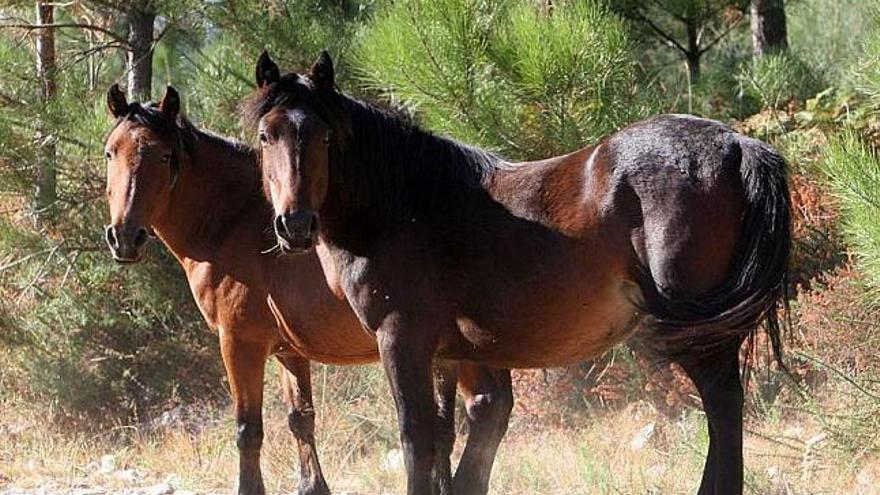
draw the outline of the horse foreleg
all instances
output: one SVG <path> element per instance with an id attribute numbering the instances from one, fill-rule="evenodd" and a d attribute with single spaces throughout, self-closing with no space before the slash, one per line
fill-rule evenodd
<path id="1" fill-rule="evenodd" d="M 297 495 L 329 495 L 330 491 L 327 485 L 321 469 L 315 444 L 314 432 L 315 424 L 315 414 L 312 397 L 310 370 L 310 363 L 307 359 L 287 356 L 277 356 L 285 369 L 282 378 L 282 384 L 284 396 L 290 407 L 288 415 L 288 425 L 297 443 L 300 463 L 300 482 L 297 491 Z"/>
<path id="2" fill-rule="evenodd" d="M 435 429 L 436 453 L 434 471 L 434 492 L 440 495 L 447 495 L 452 493 L 451 455 L 455 440 L 455 398 L 458 367 L 457 363 L 437 361 L 434 367 L 434 389 L 437 415 Z"/>
<path id="3" fill-rule="evenodd" d="M 691 363 L 682 363 L 683 367 L 699 391 L 708 422 L 710 443 L 704 474 L 698 495 L 741 495 L 743 490 L 742 428 L 743 424 L 743 391 L 740 379 L 738 353 L 740 345 L 732 345 L 716 359 Z"/>
<path id="4" fill-rule="evenodd" d="M 397 410 L 401 442 L 407 475 L 407 495 L 429 495 L 433 493 L 432 483 L 436 449 L 435 440 L 436 406 L 434 401 L 432 375 L 434 347 L 425 341 L 429 339 L 427 332 L 418 332 L 428 327 L 409 324 L 404 325 L 396 315 L 388 315 L 377 333 L 380 356 L 387 375 Z"/>
<path id="5" fill-rule="evenodd" d="M 459 382 L 459 390 L 464 395 L 469 429 L 467 443 L 454 477 L 454 494 L 459 495 L 485 495 L 488 491 L 492 466 L 500 443 L 507 430 L 509 417 L 513 406 L 513 399 L 510 370 L 494 369 L 466 363 L 460 365 Z"/>
<path id="6" fill-rule="evenodd" d="M 260 450 L 263 438 L 262 409 L 263 377 L 268 350 L 265 342 L 254 342 L 237 339 L 233 334 L 221 330 L 220 337 L 222 355 L 233 398 L 236 421 L 236 442 L 239 452 L 239 464 L 238 495 L 263 495 L 265 491 L 260 468 Z"/>

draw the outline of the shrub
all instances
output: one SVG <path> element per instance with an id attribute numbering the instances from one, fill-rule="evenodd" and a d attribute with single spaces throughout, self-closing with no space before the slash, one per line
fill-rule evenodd
<path id="1" fill-rule="evenodd" d="M 21 395 L 74 419 L 92 415 L 88 421 L 91 426 L 146 418 L 155 406 L 179 399 L 218 397 L 222 392 L 215 340 L 205 329 L 178 265 L 162 250 L 155 250 L 144 264 L 125 270 L 112 262 L 102 239 L 107 208 L 104 199 L 105 165 L 102 158 L 104 136 L 110 127 L 103 92 L 111 79 L 102 73 L 98 92 L 86 88 L 86 64 L 66 66 L 58 74 L 58 97 L 49 105 L 40 103 L 38 83 L 33 78 L 31 54 L 17 46 L 15 41 L 0 37 L 0 71 L 9 75 L 0 81 L 0 209 L 0 335 L 0 381 L 10 385 L 1 392 Z M 58 183 L 54 217 L 37 226 L 32 223 L 30 200 L 43 145 L 54 143 Z M 69 47 L 59 42 L 59 59 Z M 34 139 L 39 125 L 44 139 Z M 105 67 L 113 68 L 109 58 Z"/>
<path id="2" fill-rule="evenodd" d="M 526 0 L 484 2 L 469 0 L 407 0 L 388 4 L 366 30 L 356 53 L 360 77 L 368 89 L 382 93 L 393 102 L 407 107 L 431 129 L 447 133 L 465 141 L 498 150 L 514 158 L 540 158 L 580 148 L 651 110 L 650 101 L 639 82 L 624 23 L 598 2 L 583 0 L 559 2 L 549 14 Z"/>
<path id="3" fill-rule="evenodd" d="M 754 101 L 764 108 L 780 108 L 793 101 L 801 101 L 815 94 L 823 88 L 823 83 L 806 64 L 795 55 L 790 53 L 778 53 L 764 56 L 756 59 L 750 64 L 745 65 L 741 71 L 740 78 L 744 97 Z"/>
<path id="4" fill-rule="evenodd" d="M 880 197 L 880 164 L 875 150 L 867 144 L 853 131 L 845 131 L 831 140 L 824 155 L 822 166 L 827 175 L 833 194 L 839 199 L 842 216 L 842 230 L 870 284 L 876 289 L 880 289 L 880 220 L 880 203 L 877 198 Z"/>
<path id="5" fill-rule="evenodd" d="M 873 25 L 877 7 L 877 0 L 800 0 L 786 5 L 788 35 L 791 48 L 800 60 L 809 67 L 823 80 L 834 81 L 839 85 L 847 80 L 850 65 L 864 54 L 863 44 Z"/>
<path id="6" fill-rule="evenodd" d="M 875 108 L 880 107 L 880 57 L 877 56 L 880 52 L 880 2 L 873 0 L 873 4 L 875 8 L 873 12 L 873 27 L 866 36 L 862 49 L 864 53 L 854 63 L 852 74 L 856 88 L 870 99 Z"/>

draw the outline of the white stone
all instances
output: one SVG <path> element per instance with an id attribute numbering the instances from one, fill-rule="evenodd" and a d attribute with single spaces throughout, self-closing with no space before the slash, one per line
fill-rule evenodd
<path id="1" fill-rule="evenodd" d="M 99 470 L 101 474 L 109 474 L 113 472 L 116 468 L 116 457 L 111 454 L 106 454 L 101 457 L 99 463 Z"/>
<path id="2" fill-rule="evenodd" d="M 404 468 L 404 458 L 402 450 L 398 448 L 396 448 L 389 451 L 385 456 L 382 463 L 382 468 L 387 471 L 402 471 Z"/>
<path id="3" fill-rule="evenodd" d="M 634 437 L 630 440 L 630 448 L 637 451 L 645 448 L 650 440 L 653 436 L 655 431 L 655 423 L 649 423 L 638 431 Z"/>
<path id="4" fill-rule="evenodd" d="M 146 495 L 172 495 L 175 491 L 173 486 L 167 483 L 162 483 L 149 487 L 146 491 Z"/>

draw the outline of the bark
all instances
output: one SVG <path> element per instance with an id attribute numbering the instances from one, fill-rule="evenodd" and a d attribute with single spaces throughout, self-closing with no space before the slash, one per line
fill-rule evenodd
<path id="1" fill-rule="evenodd" d="M 38 160 L 35 197 L 35 218 L 38 223 L 50 216 L 57 198 L 57 181 L 55 138 L 47 131 L 47 126 L 42 117 L 37 124 L 36 140 L 38 145 Z M 36 66 L 40 87 L 41 101 L 44 107 L 50 105 L 54 99 L 57 91 L 56 84 L 56 71 L 55 34 L 54 28 L 41 28 L 36 30 Z M 50 3 L 37 0 L 36 5 L 37 25 L 46 25 L 54 23 L 54 6 Z"/>
<path id="2" fill-rule="evenodd" d="M 689 18 L 686 25 L 687 37 L 687 50 L 685 54 L 687 67 L 689 74 L 689 80 L 690 84 L 696 84 L 700 77 L 700 64 L 702 52 L 699 44 L 699 40 L 697 20 L 693 18 Z"/>
<path id="3" fill-rule="evenodd" d="M 156 16 L 155 12 L 148 9 L 133 7 L 128 13 L 128 22 L 129 26 L 128 41 L 130 47 L 127 58 L 128 86 L 128 98 L 132 101 L 148 101 L 151 97 L 152 67 L 154 23 Z"/>
<path id="4" fill-rule="evenodd" d="M 780 52 L 788 49 L 786 19 L 783 0 L 751 0 L 751 29 L 754 53 L 759 57 L 767 54 Z"/>

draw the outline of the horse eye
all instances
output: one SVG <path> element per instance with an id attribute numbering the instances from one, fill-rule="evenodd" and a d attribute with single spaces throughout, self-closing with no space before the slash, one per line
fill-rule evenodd
<path id="1" fill-rule="evenodd" d="M 166 154 L 162 157 L 162 161 L 164 165 L 165 164 L 169 163 L 171 155 L 170 154 Z"/>
<path id="2" fill-rule="evenodd" d="M 105 153 L 104 155 L 107 160 L 110 160 L 112 157 L 110 151 L 105 151 Z"/>
<path id="3" fill-rule="evenodd" d="M 259 141 L 263 144 L 267 144 L 268 142 L 268 138 L 265 132 L 260 132 L 259 135 Z"/>

